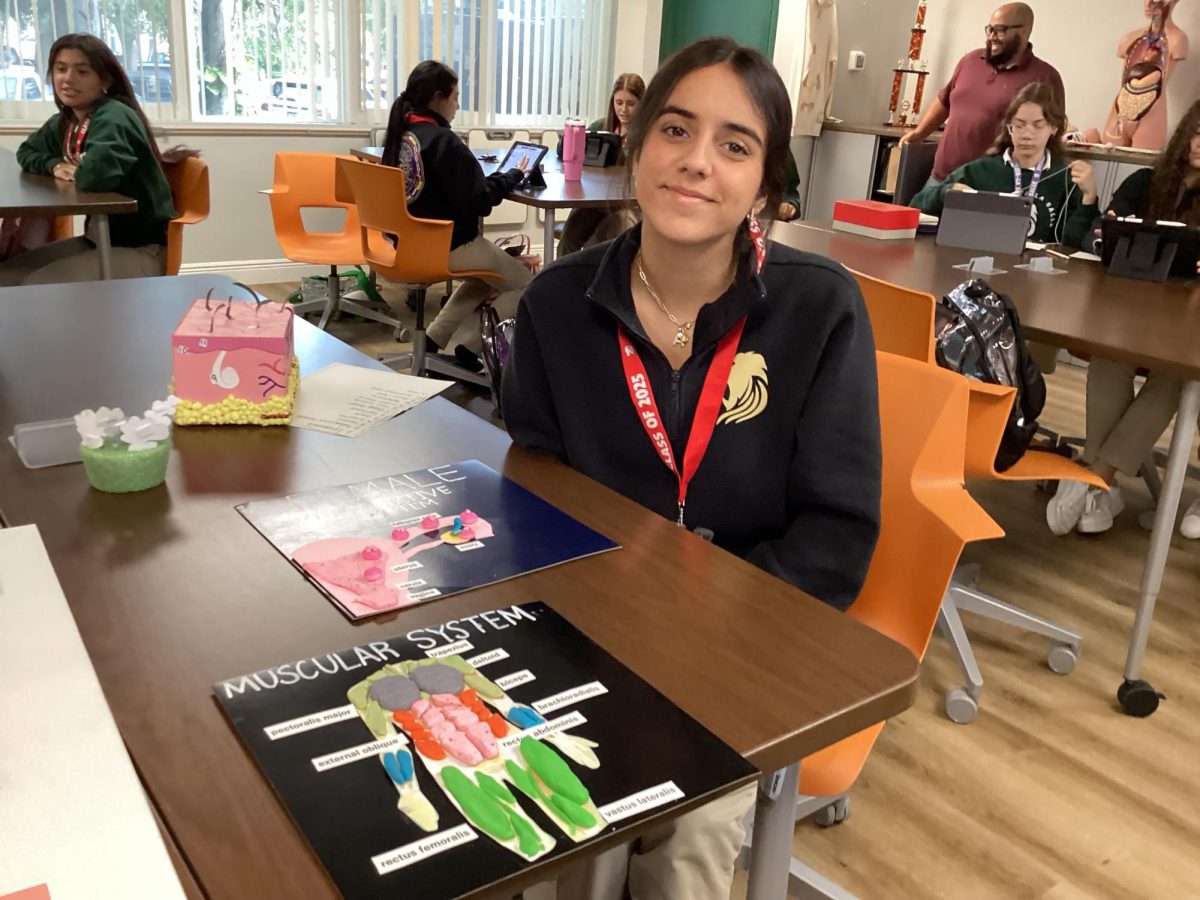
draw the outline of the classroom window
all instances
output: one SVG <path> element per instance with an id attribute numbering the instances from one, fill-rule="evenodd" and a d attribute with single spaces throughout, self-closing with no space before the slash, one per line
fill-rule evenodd
<path id="1" fill-rule="evenodd" d="M 184 0 L 188 3 L 191 71 L 191 114 L 196 120 L 221 119 L 309 122 L 341 121 L 341 100 L 337 79 L 342 6 L 337 0 Z"/>
<path id="2" fill-rule="evenodd" d="M 402 91 L 409 71 L 418 61 L 431 58 L 445 61 L 460 74 L 460 111 L 456 125 L 560 125 L 565 116 L 596 116 L 602 111 L 611 74 L 611 53 L 615 0 L 361 0 L 361 33 L 364 62 L 360 87 L 362 104 L 369 120 L 383 121 L 394 98 Z"/>
<path id="3" fill-rule="evenodd" d="M 42 118 L 54 112 L 52 91 L 45 79 L 49 51 L 57 37 L 74 32 L 89 32 L 102 38 L 122 63 L 136 93 L 152 118 L 171 118 L 175 89 L 170 50 L 170 5 L 168 0 L 0 0 L 0 115 L 6 118 Z"/>

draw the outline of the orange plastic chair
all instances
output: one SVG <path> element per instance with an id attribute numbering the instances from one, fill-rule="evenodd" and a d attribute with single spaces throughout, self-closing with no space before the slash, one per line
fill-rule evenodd
<path id="1" fill-rule="evenodd" d="M 380 275 L 392 282 L 408 285 L 416 294 L 416 325 L 413 334 L 413 353 L 385 360 L 389 365 L 410 363 L 412 375 L 433 371 L 487 387 L 491 383 L 484 377 L 426 352 L 424 311 L 426 290 L 431 285 L 454 279 L 471 277 L 498 281 L 502 276 L 487 270 L 451 271 L 449 261 L 453 228 L 452 221 L 419 219 L 412 216 L 407 209 L 404 176 L 400 169 L 343 157 L 338 160 L 337 191 L 341 197 L 353 196 L 361 226 L 361 252 L 366 262 Z M 395 235 L 395 245 L 381 238 L 383 234 Z"/>
<path id="2" fill-rule="evenodd" d="M 326 300 L 299 303 L 292 306 L 297 315 L 321 310 L 319 326 L 323 330 L 338 311 L 346 311 L 387 325 L 399 331 L 402 325 L 398 320 L 365 305 L 341 297 L 337 265 L 364 265 L 364 239 L 355 203 L 337 199 L 335 186 L 337 162 L 352 157 L 315 153 L 276 153 L 273 187 L 263 192 L 269 196 L 275 234 L 285 256 L 292 261 L 329 267 L 328 295 Z M 342 209 L 346 212 L 341 232 L 311 232 L 306 229 L 300 212 L 306 208 Z M 383 243 L 381 234 L 371 238 L 372 246 Z"/>
<path id="3" fill-rule="evenodd" d="M 934 363 L 934 329 L 937 300 L 932 294 L 903 287 L 850 269 L 859 286 L 867 308 L 877 350 L 924 362 Z"/>
<path id="4" fill-rule="evenodd" d="M 846 613 L 904 645 L 920 660 L 924 656 L 945 595 L 963 548 L 967 542 L 1003 537 L 1004 532 L 971 497 L 963 486 L 969 399 L 967 380 L 955 373 L 888 353 L 877 352 L 883 466 L 880 537 L 859 597 Z M 881 722 L 805 758 L 801 763 L 799 791 L 810 798 L 798 806 L 798 818 L 823 810 L 830 823 L 844 817 L 849 806 L 843 795 L 855 782 L 882 728 Z"/>
<path id="5" fill-rule="evenodd" d="M 184 226 L 199 223 L 208 218 L 210 210 L 210 194 L 208 165 L 198 157 L 189 157 L 180 161 L 164 165 L 164 172 L 171 190 L 174 205 L 178 216 L 168 224 L 165 275 L 177 275 L 181 267 L 183 232 Z"/>

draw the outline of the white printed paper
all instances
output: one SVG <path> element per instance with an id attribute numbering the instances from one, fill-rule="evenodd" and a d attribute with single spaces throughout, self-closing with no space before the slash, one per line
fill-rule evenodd
<path id="1" fill-rule="evenodd" d="M 301 380 L 291 426 L 351 437 L 357 437 L 379 424 L 423 402 L 448 387 L 453 382 L 412 376 L 388 370 L 378 370 L 337 363 L 333 363 Z"/>

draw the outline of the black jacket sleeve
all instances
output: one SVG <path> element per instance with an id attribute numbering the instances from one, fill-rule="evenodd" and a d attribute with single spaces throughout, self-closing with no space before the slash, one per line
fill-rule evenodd
<path id="1" fill-rule="evenodd" d="M 833 328 L 824 349 L 810 394 L 795 429 L 796 448 L 787 485 L 787 504 L 792 522 L 783 536 L 751 548 L 747 560 L 841 611 L 851 606 L 862 588 L 880 529 L 881 453 L 875 350 L 867 314 L 857 286 L 851 282 L 841 289 L 853 293 L 853 305 Z"/>
<path id="2" fill-rule="evenodd" d="M 506 427 L 515 443 L 524 448 L 550 454 L 566 463 L 565 444 L 556 413 L 552 391 L 545 368 L 533 320 L 524 298 L 519 305 L 508 359 L 503 371 L 501 392 L 502 408 Z"/>
<path id="3" fill-rule="evenodd" d="M 476 159 L 468 147 L 454 135 L 447 139 L 439 160 L 441 171 L 439 181 L 446 185 L 445 190 L 455 207 L 468 214 L 480 217 L 486 216 L 524 179 L 524 174 L 515 168 L 503 173 L 496 172 L 485 178 Z"/>
<path id="4" fill-rule="evenodd" d="M 1122 217 L 1131 216 L 1141 218 L 1145 216 L 1149 208 L 1153 169 L 1143 168 L 1134 172 L 1125 179 L 1114 193 L 1108 204 L 1106 214 Z M 1101 252 L 1100 234 L 1102 217 L 1097 215 L 1092 222 L 1092 235 L 1084 237 L 1083 244 L 1084 249 L 1092 249 L 1096 254 Z"/>

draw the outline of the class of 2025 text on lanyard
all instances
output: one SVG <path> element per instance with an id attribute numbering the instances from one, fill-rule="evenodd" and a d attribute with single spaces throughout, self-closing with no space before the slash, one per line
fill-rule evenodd
<path id="1" fill-rule="evenodd" d="M 704 456 L 712 437 L 745 322 L 744 316 L 718 343 L 697 404 L 687 445 L 685 449 L 682 470 L 678 467 L 643 363 L 634 345 L 622 327 L 617 327 L 622 363 L 633 406 L 658 456 L 678 480 L 678 525 L 683 526 L 688 487 Z"/>

